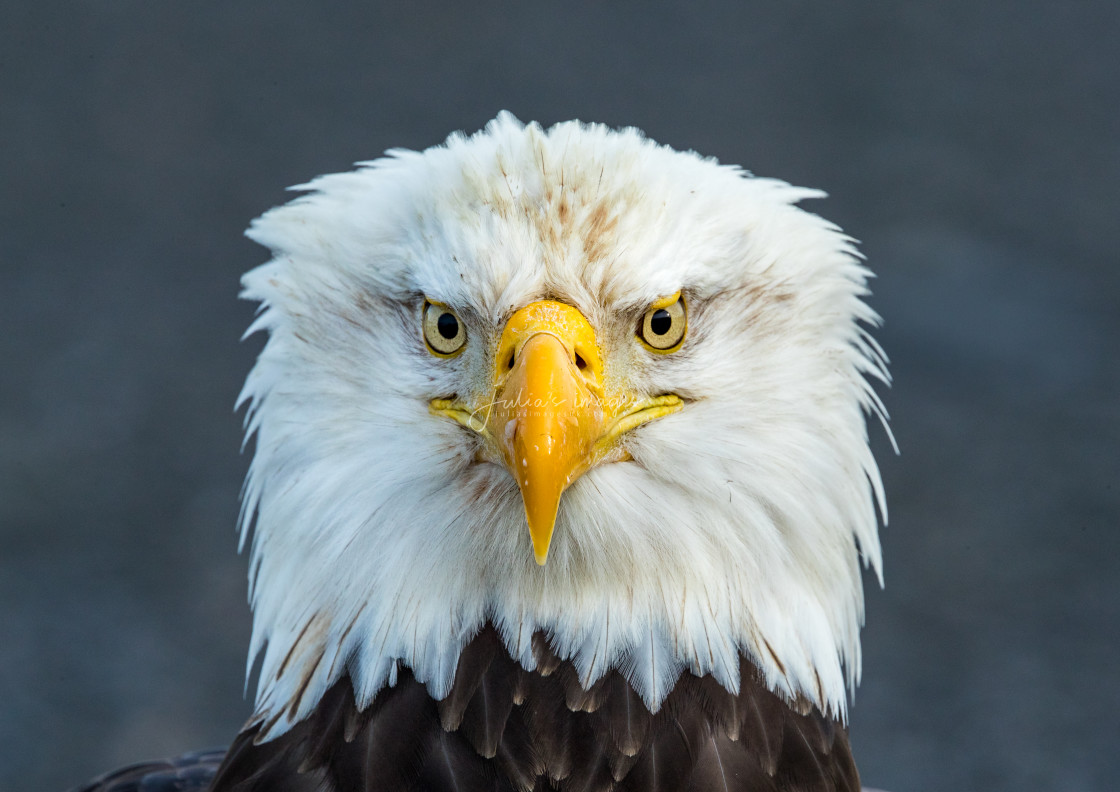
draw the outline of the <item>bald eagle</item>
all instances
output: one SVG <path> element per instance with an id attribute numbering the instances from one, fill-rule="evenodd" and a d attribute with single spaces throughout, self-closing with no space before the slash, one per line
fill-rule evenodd
<path id="1" fill-rule="evenodd" d="M 876 514 L 886 515 L 880 476 L 867 442 L 866 416 L 887 417 L 870 380 L 888 381 L 885 355 L 866 330 L 879 320 L 863 300 L 869 276 L 850 238 L 797 203 L 823 194 L 657 145 L 636 130 L 568 122 L 546 129 L 502 113 L 483 130 L 418 153 L 404 150 L 298 187 L 304 194 L 256 219 L 247 235 L 272 251 L 272 260 L 243 276 L 243 296 L 262 305 L 248 332 L 269 335 L 240 397 L 255 450 L 244 491 L 240 540 L 249 546 L 253 630 L 248 664 L 260 663 L 254 713 L 227 752 L 206 752 L 109 774 L 88 789 L 331 790 L 643 790 L 859 790 L 845 725 L 848 692 L 859 682 L 863 601 L 860 560 L 882 578 Z"/>

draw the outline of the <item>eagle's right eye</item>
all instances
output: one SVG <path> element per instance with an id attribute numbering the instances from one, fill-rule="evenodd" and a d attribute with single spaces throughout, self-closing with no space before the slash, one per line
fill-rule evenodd
<path id="1" fill-rule="evenodd" d="M 451 357 L 460 353 L 464 347 L 467 339 L 464 325 L 450 307 L 440 303 L 426 300 L 423 309 L 423 333 L 430 353 L 440 357 Z"/>

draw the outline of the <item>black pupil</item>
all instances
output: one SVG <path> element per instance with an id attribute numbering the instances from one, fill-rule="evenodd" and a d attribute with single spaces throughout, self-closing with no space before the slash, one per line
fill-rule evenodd
<path id="1" fill-rule="evenodd" d="M 659 309 L 653 313 L 650 322 L 650 328 L 653 333 L 659 336 L 664 335 L 670 330 L 672 323 L 672 318 L 668 311 L 664 309 Z"/>
<path id="2" fill-rule="evenodd" d="M 458 335 L 459 329 L 458 321 L 454 315 L 445 312 L 438 317 L 437 324 L 437 329 L 442 337 L 449 340 L 454 338 Z"/>

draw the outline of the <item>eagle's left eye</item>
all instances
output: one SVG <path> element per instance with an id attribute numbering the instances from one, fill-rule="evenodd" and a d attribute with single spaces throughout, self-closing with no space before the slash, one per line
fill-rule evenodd
<path id="1" fill-rule="evenodd" d="M 430 352 L 441 357 L 451 357 L 462 351 L 466 342 L 466 333 L 464 325 L 452 309 L 448 306 L 430 301 L 425 301 L 423 312 L 423 333 Z"/>
<path id="2" fill-rule="evenodd" d="M 683 342 L 687 327 L 687 314 L 685 304 L 681 294 L 677 293 L 652 305 L 644 314 L 638 328 L 638 336 L 645 345 L 654 351 L 664 353 L 676 351 Z"/>

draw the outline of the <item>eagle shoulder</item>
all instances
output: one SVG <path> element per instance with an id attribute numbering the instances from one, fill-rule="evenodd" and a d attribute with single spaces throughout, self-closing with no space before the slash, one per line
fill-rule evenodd
<path id="1" fill-rule="evenodd" d="M 73 788 L 70 792 L 203 792 L 208 789 L 226 755 L 225 749 L 208 749 L 186 753 L 172 758 L 137 763 L 102 775 L 81 786 Z"/>

